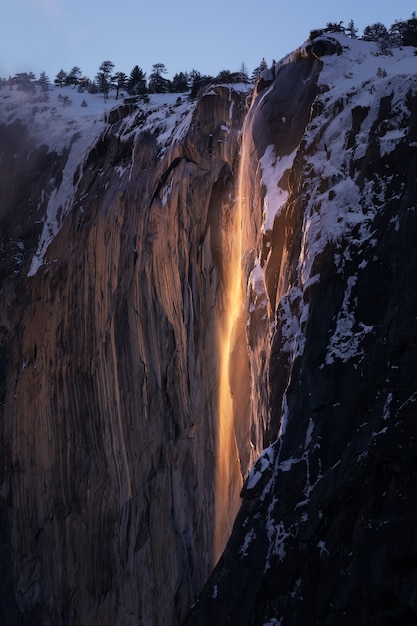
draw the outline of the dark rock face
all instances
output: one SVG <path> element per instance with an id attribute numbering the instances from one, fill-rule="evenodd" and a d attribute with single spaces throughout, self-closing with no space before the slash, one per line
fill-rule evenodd
<path id="1" fill-rule="evenodd" d="M 1 165 L 0 172 L 0 279 L 2 280 L 12 273 L 18 273 L 27 259 L 28 251 L 32 250 L 36 245 L 41 229 L 41 220 L 45 212 L 47 198 L 54 186 L 60 184 L 64 164 L 68 153 L 63 153 L 60 158 L 45 145 L 37 146 L 24 125 L 18 119 L 13 124 L 0 126 Z"/>
<path id="2" fill-rule="evenodd" d="M 243 503 L 226 550 L 185 624 L 264 624 L 273 625 L 328 624 L 414 624 L 417 620 L 415 523 L 417 507 L 414 496 L 417 481 L 415 411 L 417 380 L 415 364 L 415 337 L 417 329 L 416 262 L 416 134 L 417 106 L 415 77 L 404 76 L 373 87 L 369 106 L 357 106 L 353 95 L 347 95 L 342 104 L 327 91 L 317 98 L 289 178 L 290 194 L 284 210 L 274 223 L 271 258 L 286 259 L 280 270 L 281 293 L 277 293 L 277 326 L 272 342 L 269 370 L 272 432 L 280 436 L 259 458 L 242 491 Z M 389 132 L 400 138 L 386 149 Z M 278 238 L 277 226 L 287 234 Z M 331 126 L 343 136 L 339 141 Z"/>

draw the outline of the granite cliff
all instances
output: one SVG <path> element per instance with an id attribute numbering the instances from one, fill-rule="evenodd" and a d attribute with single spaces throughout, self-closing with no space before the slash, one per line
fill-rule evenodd
<path id="1" fill-rule="evenodd" d="M 414 495 L 417 479 L 415 409 L 417 382 L 415 359 L 417 320 L 416 275 L 417 141 L 417 80 L 408 59 L 401 68 L 401 51 L 383 58 L 377 50 L 339 37 L 319 38 L 281 62 L 253 100 L 248 131 L 261 156 L 274 141 L 273 182 L 288 192 L 276 200 L 273 227 L 265 233 L 270 248 L 263 267 L 274 325 L 270 346 L 268 372 L 271 443 L 257 460 L 242 489 L 243 502 L 229 543 L 185 624 L 218 624 L 279 626 L 361 624 L 371 625 L 414 624 L 417 620 L 417 555 L 415 541 L 417 510 Z M 288 92 L 303 109 L 303 98 L 311 104 L 309 117 L 296 122 L 295 143 L 287 143 L 286 127 L 297 109 Z M 264 139 L 258 126 L 263 104 L 277 95 L 269 120 L 276 120 L 277 129 Z M 273 197 L 265 156 L 261 157 L 266 188 L 265 201 Z M 281 179 L 282 166 L 295 146 L 290 168 Z"/>
<path id="2" fill-rule="evenodd" d="M 42 106 L 31 104 L 29 118 L 3 100 L 0 130 L 1 173 L 0 430 L 0 565 L 5 574 L 0 584 L 0 622 L 7 624 L 76 625 L 277 624 L 411 624 L 417 619 L 415 526 L 417 517 L 414 408 L 417 391 L 415 369 L 416 321 L 417 85 L 411 48 L 383 56 L 374 44 L 316 32 L 302 47 L 265 72 L 251 95 L 244 86 L 213 86 L 197 99 L 122 106 L 93 121 L 88 131 L 67 118 L 64 135 L 44 128 Z"/>

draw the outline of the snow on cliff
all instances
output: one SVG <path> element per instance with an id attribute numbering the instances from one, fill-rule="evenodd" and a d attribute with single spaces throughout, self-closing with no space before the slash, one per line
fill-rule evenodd
<path id="1" fill-rule="evenodd" d="M 102 94 L 81 93 L 70 87 L 51 87 L 47 93 L 28 94 L 22 91 L 5 87 L 0 90 L 0 124 L 12 124 L 17 121 L 22 122 L 28 129 L 37 146 L 47 145 L 49 152 L 55 151 L 59 155 L 70 149 L 64 168 L 61 182 L 50 195 L 42 233 L 28 274 L 33 277 L 44 261 L 44 256 L 49 245 L 58 232 L 65 216 L 71 208 L 79 178 L 82 174 L 82 166 L 90 151 L 109 124 L 109 116 L 112 110 L 123 105 L 123 98 L 119 102 L 112 96 L 105 101 Z M 127 137 L 133 132 L 149 131 L 159 133 L 158 141 L 162 146 L 169 141 L 179 140 L 186 131 L 194 105 L 186 100 L 183 94 L 168 94 L 151 94 L 148 102 L 140 104 L 140 124 L 136 119 L 139 110 L 134 110 L 126 119 L 119 132 Z"/>
<path id="2" fill-rule="evenodd" d="M 343 48 L 343 54 L 321 57 L 323 68 L 320 74 L 319 83 L 325 95 L 320 97 L 329 111 L 333 103 L 344 110 L 343 116 L 337 118 L 337 128 L 333 125 L 327 133 L 328 143 L 332 153 L 332 159 L 328 158 L 328 153 L 313 156 L 316 165 L 319 158 L 323 158 L 322 168 L 324 177 L 328 178 L 340 164 L 346 147 L 345 131 L 350 128 L 351 110 L 357 106 L 371 106 L 375 98 L 375 91 L 386 91 L 387 95 L 397 92 L 400 99 L 403 95 L 404 83 L 402 76 L 416 73 L 417 63 L 414 47 L 393 48 L 389 54 L 382 55 L 379 51 L 377 44 L 349 38 L 341 34 L 332 34 L 331 38 L 337 40 Z M 295 153 L 277 159 L 273 145 L 269 145 L 261 161 L 263 173 L 263 182 L 266 188 L 264 212 L 264 230 L 272 229 L 274 219 L 280 211 L 288 196 L 288 190 L 280 187 L 279 182 L 286 171 L 290 169 L 295 157 Z M 404 135 L 401 129 L 393 128 L 381 138 L 381 148 L 387 154 Z M 276 64 L 275 75 L 283 65 L 293 62 L 296 57 L 305 53 L 308 42 L 297 51 L 292 53 Z M 333 213 L 330 223 L 326 224 L 329 236 L 337 237 L 340 232 L 339 214 Z M 315 118 L 314 127 L 307 129 L 306 139 L 315 133 L 318 126 L 326 123 L 326 118 Z M 375 114 L 375 110 L 368 119 L 363 133 L 362 142 L 364 148 L 367 144 L 367 134 Z M 355 156 L 360 157 L 359 148 Z M 401 111 L 397 111 L 400 118 Z"/>
<path id="3" fill-rule="evenodd" d="M 253 110 L 258 114 L 251 127 L 264 132 L 261 150 L 251 155 L 261 172 L 264 195 L 256 209 L 263 212 L 263 229 L 270 251 L 262 250 L 253 279 L 262 284 L 261 267 L 267 279 L 276 270 L 276 280 L 268 285 L 277 302 L 270 318 L 274 327 L 268 377 L 273 443 L 260 454 L 242 490 L 243 503 L 224 555 L 206 585 L 187 622 L 190 626 L 220 622 L 279 624 L 311 623 L 312 614 L 321 624 L 368 622 L 377 625 L 394 615 L 399 624 L 415 619 L 414 568 L 405 570 L 403 563 L 411 563 L 408 536 L 415 526 L 415 405 L 417 382 L 415 372 L 416 300 L 416 116 L 417 84 L 415 48 L 395 48 L 383 55 L 376 44 L 327 33 L 305 44 L 262 77 Z M 319 87 L 310 101 L 304 101 L 307 114 L 295 146 L 287 140 L 290 115 L 302 108 L 296 99 L 284 116 L 279 108 L 302 84 L 301 93 L 309 88 L 307 78 Z M 269 96 L 276 109 L 256 109 L 257 102 Z M 385 602 L 387 588 L 391 591 L 389 608 Z"/>
<path id="4" fill-rule="evenodd" d="M 160 156 L 162 156 L 168 147 L 182 140 L 188 131 L 197 100 L 190 101 L 187 94 L 170 93 L 158 94 L 150 94 L 146 100 L 141 101 L 129 111 L 122 111 L 124 103 L 123 97 L 118 101 L 112 96 L 105 101 L 102 94 L 81 93 L 71 87 L 60 88 L 51 86 L 48 92 L 28 94 L 22 91 L 7 87 L 0 89 L 0 124 L 12 124 L 18 120 L 26 126 L 38 146 L 47 145 L 49 152 L 55 151 L 59 155 L 70 149 L 65 165 L 61 183 L 50 195 L 42 233 L 28 275 L 33 277 L 44 262 L 45 254 L 51 242 L 60 230 L 63 220 L 71 208 L 85 159 L 100 137 L 109 127 L 113 111 L 120 108 L 120 124 L 117 131 L 118 136 L 124 141 L 146 132 L 157 136 L 158 143 L 161 147 Z M 247 92 L 251 86 L 241 84 L 228 86 L 235 90 Z M 124 173 L 126 169 L 120 168 L 119 175 Z M 116 111 L 115 119 L 119 118 Z"/>
<path id="5" fill-rule="evenodd" d="M 310 120 L 298 149 L 302 154 L 304 169 L 309 172 L 309 191 L 304 209 L 301 248 L 297 269 L 298 283 L 280 298 L 279 321 L 283 338 L 282 349 L 294 359 L 302 354 L 305 342 L 304 331 L 309 314 L 308 298 L 303 295 L 313 284 L 320 282 L 320 275 L 316 272 L 316 261 L 330 243 L 334 247 L 336 271 L 341 277 L 354 249 L 361 251 L 363 247 L 376 248 L 373 221 L 378 210 L 378 197 L 382 203 L 386 201 L 389 178 L 385 180 L 377 174 L 364 185 L 360 177 L 360 169 L 352 170 L 352 162 L 356 163 L 365 155 L 371 140 L 377 141 L 381 157 L 388 155 L 407 136 L 409 112 L 406 105 L 408 92 L 417 93 L 416 58 L 414 48 L 408 47 L 393 49 L 391 54 L 381 55 L 376 44 L 331 34 L 342 45 L 343 53 L 320 57 L 323 65 L 319 78 L 321 92 L 316 98 Z M 336 319 L 335 331 L 329 339 L 321 369 L 338 361 L 344 363 L 361 357 L 364 337 L 373 332 L 373 327 L 356 319 L 354 288 L 358 280 L 355 274 L 348 278 L 343 301 Z M 279 187 L 286 171 L 291 169 L 297 156 L 297 150 L 286 156 L 276 158 L 274 146 L 269 145 L 260 159 L 262 170 L 262 181 L 265 187 L 264 212 L 264 231 L 272 230 L 274 221 L 284 210 L 289 196 L 288 189 Z M 248 477 L 245 489 L 249 492 L 261 485 L 265 496 L 279 472 L 287 471 L 287 465 L 302 462 L 307 456 L 306 450 L 299 458 L 281 459 L 274 444 L 263 452 Z M 391 100 L 389 119 L 384 119 L 378 130 L 377 137 L 373 136 L 380 111 L 380 104 L 385 97 Z M 355 138 L 351 138 L 353 111 L 362 111 L 364 115 Z M 288 418 L 288 407 L 284 396 L 280 437 L 285 435 Z M 298 53 L 290 55 L 277 64 L 276 73 L 283 64 L 291 63 L 304 52 L 303 46 Z M 284 544 L 280 542 L 275 554 L 279 556 Z M 306 484 L 306 493 L 312 485 Z"/>
<path id="6" fill-rule="evenodd" d="M 349 38 L 341 34 L 332 34 L 331 38 L 339 42 L 344 52 L 321 57 L 323 64 L 319 79 L 321 92 L 316 99 L 310 122 L 305 130 L 302 147 L 311 175 L 309 201 L 305 209 L 302 246 L 299 263 L 300 285 L 287 294 L 281 304 L 283 311 L 293 309 L 285 306 L 286 301 L 299 301 L 299 316 L 289 313 L 280 320 L 287 335 L 288 350 L 300 351 L 300 329 L 297 320 L 308 315 L 308 305 L 304 304 L 300 291 L 320 280 L 320 276 L 313 273 L 315 261 L 329 243 L 337 246 L 344 241 L 359 249 L 366 241 L 372 246 L 372 221 L 377 211 L 375 199 L 376 184 L 370 182 L 363 190 L 358 180 L 358 171 L 352 178 L 349 174 L 351 161 L 355 162 L 363 157 L 371 139 L 370 134 L 377 118 L 380 103 L 384 97 L 392 98 L 391 115 L 379 126 L 377 139 L 381 156 L 388 155 L 405 136 L 407 129 L 406 93 L 410 88 L 410 81 L 403 78 L 415 75 L 411 80 L 415 94 L 417 85 L 415 48 L 411 47 L 393 48 L 389 54 L 380 54 L 377 44 Z M 261 159 L 263 183 L 265 187 L 264 214 L 264 231 L 271 230 L 275 219 L 282 211 L 288 197 L 288 190 L 280 187 L 280 181 L 285 179 L 284 174 L 292 167 L 297 151 L 277 159 L 273 145 L 269 145 Z M 338 317 L 336 332 L 329 343 L 326 364 L 338 359 L 345 361 L 355 355 L 361 338 L 373 329 L 369 326 L 355 324 L 354 313 L 348 311 L 347 299 Z M 356 140 L 349 145 L 354 111 L 364 111 Z M 350 253 L 346 247 L 335 258 L 338 271 L 342 272 Z M 277 64 L 276 70 L 306 53 L 306 44 L 296 53 L 290 55 Z M 385 183 L 380 179 L 378 193 L 382 199 L 385 194 Z"/>

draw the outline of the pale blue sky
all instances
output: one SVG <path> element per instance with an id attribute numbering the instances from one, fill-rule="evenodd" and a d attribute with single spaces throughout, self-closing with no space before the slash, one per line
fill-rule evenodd
<path id="1" fill-rule="evenodd" d="M 165 63 L 170 78 L 177 72 L 197 69 L 203 74 L 215 75 L 222 69 L 239 70 L 243 61 L 251 73 L 264 56 L 269 65 L 273 59 L 278 60 L 305 41 L 311 29 L 325 26 L 327 22 L 343 21 L 346 26 L 351 18 L 361 33 L 366 25 L 381 22 L 388 27 L 397 19 L 408 19 L 417 7 L 417 0 L 390 2 L 356 0 L 340 3 L 335 0 L 289 0 L 285 3 L 278 0 L 178 0 L 109 0 L 1 0 L 0 77 L 7 77 L 17 72 L 32 71 L 37 75 L 44 70 L 52 80 L 61 68 L 68 72 L 75 65 L 80 67 L 83 74 L 93 79 L 102 60 L 111 60 L 115 65 L 115 70 L 129 74 L 133 66 L 137 64 L 149 75 L 154 63 Z"/>

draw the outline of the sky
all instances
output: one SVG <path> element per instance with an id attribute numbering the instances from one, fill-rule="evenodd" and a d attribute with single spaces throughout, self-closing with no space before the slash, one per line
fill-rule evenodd
<path id="1" fill-rule="evenodd" d="M 18 72 L 32 72 L 38 77 L 43 70 L 53 80 L 61 68 L 68 72 L 74 66 L 80 67 L 83 75 L 94 78 L 103 60 L 110 60 L 114 65 L 114 71 L 129 73 L 136 64 L 149 75 L 154 64 L 163 62 L 167 71 L 166 78 L 172 78 L 175 73 L 197 70 L 202 74 L 216 75 L 223 69 L 239 71 L 244 63 L 250 75 L 264 57 L 269 64 L 280 59 L 303 43 L 312 29 L 323 27 L 329 22 L 342 22 L 346 26 L 352 18 L 361 35 L 365 26 L 381 21 L 388 28 L 397 20 L 408 19 L 417 7 L 417 0 L 400 0 L 394 3 L 358 0 L 341 3 L 327 0 L 289 0 L 285 3 L 277 0 L 123 0 L 2 0 L 0 51 L 0 77 L 6 78 Z"/>

